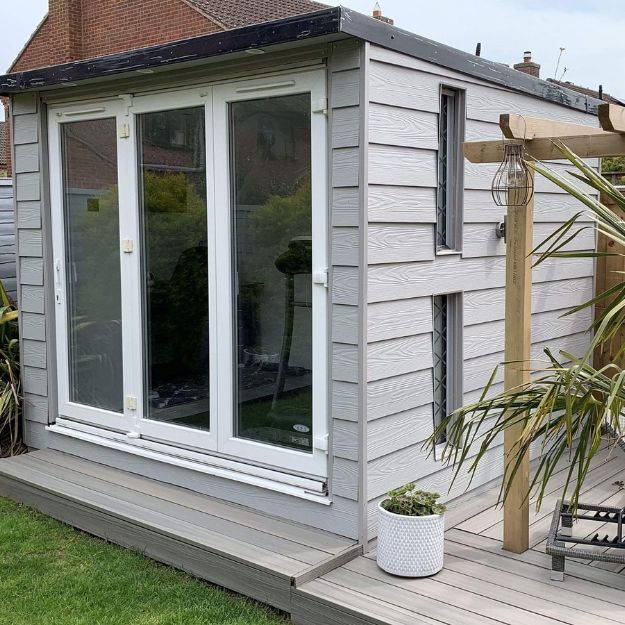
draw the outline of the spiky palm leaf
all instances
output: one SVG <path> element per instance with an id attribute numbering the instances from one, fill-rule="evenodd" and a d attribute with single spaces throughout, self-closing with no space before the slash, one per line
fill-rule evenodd
<path id="1" fill-rule="evenodd" d="M 495 370 L 479 400 L 458 410 L 443 421 L 426 444 L 432 451 L 442 434 L 446 435 L 447 447 L 444 454 L 447 463 L 455 466 L 454 480 L 464 467 L 472 479 L 488 450 L 499 444 L 504 431 L 511 426 L 522 425 L 522 432 L 513 452 L 509 469 L 503 479 L 500 500 L 505 500 L 524 455 L 538 448 L 539 458 L 527 495 L 534 494 L 539 508 L 559 461 L 566 458 L 568 466 L 563 493 L 576 508 L 582 486 L 592 460 L 599 450 L 605 429 L 612 433 L 613 444 L 625 434 L 622 417 L 625 403 L 625 372 L 616 362 L 625 351 L 625 345 L 619 345 L 613 363 L 597 371 L 591 364 L 593 352 L 612 341 L 625 321 L 625 276 L 622 282 L 567 312 L 573 314 L 600 302 L 604 303 L 604 312 L 595 319 L 588 331 L 593 332 L 587 352 L 582 356 L 546 349 L 544 367 L 527 365 L 533 375 L 530 383 L 490 396 L 492 386 L 497 374 Z M 625 246 L 625 196 L 615 187 L 560 142 L 555 142 L 564 157 L 577 168 L 572 176 L 608 198 L 616 205 L 616 213 L 567 179 L 537 162 L 528 162 L 529 166 L 584 204 L 588 210 L 578 212 L 552 234 L 535 249 L 535 265 L 548 259 L 599 257 L 607 254 L 593 251 L 569 251 L 566 246 L 586 228 L 592 227 L 619 245 Z M 592 216 L 593 224 L 587 224 L 588 213 Z"/>

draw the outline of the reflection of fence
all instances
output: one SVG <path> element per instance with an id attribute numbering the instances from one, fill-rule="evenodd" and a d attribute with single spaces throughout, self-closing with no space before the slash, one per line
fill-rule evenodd
<path id="1" fill-rule="evenodd" d="M 11 297 L 17 299 L 16 284 L 16 260 L 15 237 L 15 223 L 13 193 L 13 183 L 11 179 L 0 179 L 0 277 Z"/>
<path id="2" fill-rule="evenodd" d="M 619 185 L 623 185 L 625 182 L 625 171 L 620 171 L 618 172 L 601 172 L 604 177 L 609 180 L 612 184 Z"/>

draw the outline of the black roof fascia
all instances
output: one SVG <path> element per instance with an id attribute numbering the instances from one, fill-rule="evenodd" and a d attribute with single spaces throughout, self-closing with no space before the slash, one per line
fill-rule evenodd
<path id="1" fill-rule="evenodd" d="M 345 8 L 343 8 L 341 32 L 375 44 L 434 64 L 524 93 L 588 113 L 597 115 L 597 107 L 602 101 L 544 80 L 541 80 L 509 67 L 428 39 Z"/>
<path id="2" fill-rule="evenodd" d="M 71 85 L 82 80 L 109 77 L 128 72 L 154 69 L 178 63 L 200 60 L 225 54 L 270 46 L 276 44 L 310 40 L 318 37 L 340 33 L 341 7 L 336 7 L 315 12 L 195 37 L 188 39 L 117 54 L 0 76 L 0 96 L 64 85 Z"/>
<path id="3" fill-rule="evenodd" d="M 588 113 L 595 114 L 602 101 L 566 88 L 528 75 L 514 69 L 433 41 L 340 6 L 315 12 L 201 36 L 179 41 L 97 58 L 0 76 L 0 96 L 9 94 L 73 84 L 83 80 L 110 77 L 128 72 L 163 68 L 174 64 L 201 60 L 225 54 L 280 44 L 312 40 L 318 37 L 334 35 L 351 36 L 507 88 Z"/>

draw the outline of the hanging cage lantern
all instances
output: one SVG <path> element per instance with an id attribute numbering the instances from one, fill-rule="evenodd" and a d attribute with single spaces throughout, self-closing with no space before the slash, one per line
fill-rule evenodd
<path id="1" fill-rule="evenodd" d="M 524 160 L 524 147 L 522 143 L 508 143 L 504 143 L 504 157 L 493 179 L 491 191 L 494 202 L 498 206 L 525 206 L 532 197 L 534 190 L 533 177 Z"/>

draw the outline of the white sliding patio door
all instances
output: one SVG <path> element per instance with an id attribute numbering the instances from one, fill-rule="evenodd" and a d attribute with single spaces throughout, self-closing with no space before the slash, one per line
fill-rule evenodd
<path id="1" fill-rule="evenodd" d="M 327 235 L 325 82 L 325 72 L 315 71 L 131 98 L 91 105 L 50 108 L 50 130 L 60 414 L 69 419 L 127 434 L 131 444 L 168 446 L 176 456 L 206 454 L 206 462 L 237 467 L 244 472 L 271 470 L 324 478 L 327 474 L 326 239 Z"/>

